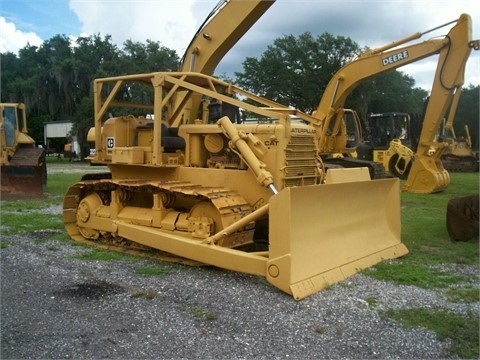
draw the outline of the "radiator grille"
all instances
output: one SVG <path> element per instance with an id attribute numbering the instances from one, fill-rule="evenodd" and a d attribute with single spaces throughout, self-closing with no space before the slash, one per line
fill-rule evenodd
<path id="1" fill-rule="evenodd" d="M 317 165 L 316 156 L 315 140 L 313 134 L 304 135 L 292 134 L 289 142 L 285 150 L 285 165 L 283 169 L 283 181 L 285 187 L 313 185 L 319 182 L 319 170 Z"/>

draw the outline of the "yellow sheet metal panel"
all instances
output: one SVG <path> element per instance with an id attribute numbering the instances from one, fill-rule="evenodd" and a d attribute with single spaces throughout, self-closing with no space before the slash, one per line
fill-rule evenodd
<path id="1" fill-rule="evenodd" d="M 367 167 L 360 168 L 347 168 L 329 169 L 326 174 L 326 178 L 325 182 L 328 184 L 341 183 L 359 181 L 366 181 L 370 180 L 370 175 L 369 171 Z"/>
<path id="2" fill-rule="evenodd" d="M 374 265 L 383 259 L 394 258 L 405 255 L 408 251 L 400 240 L 400 188 L 398 179 L 382 179 L 382 180 L 291 188 L 286 188 L 270 199 L 270 259 L 267 266 L 267 277 L 270 282 L 283 290 L 293 294 L 297 298 L 302 298 L 318 291 L 325 286 L 342 280 L 361 269 Z"/>

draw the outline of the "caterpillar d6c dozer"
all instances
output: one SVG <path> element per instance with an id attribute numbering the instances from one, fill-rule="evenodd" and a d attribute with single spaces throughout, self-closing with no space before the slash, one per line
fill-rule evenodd
<path id="1" fill-rule="evenodd" d="M 11 198 L 42 197 L 46 185 L 47 175 L 45 157 L 45 149 L 41 148 L 35 147 L 35 142 L 27 133 L 27 124 L 24 104 L 20 103 L 0 103 L 0 139 L 1 199 Z"/>
<path id="2" fill-rule="evenodd" d="M 63 216 L 67 231 L 74 240 L 121 250 L 153 249 L 225 269 L 264 276 L 273 285 L 297 299 L 301 299 L 385 259 L 394 259 L 409 252 L 400 239 L 400 187 L 398 179 L 371 180 L 367 168 L 325 170 L 318 150 L 321 132 L 319 119 L 291 108 L 257 96 L 235 86 L 202 73 L 186 72 L 156 72 L 99 79 L 94 81 L 95 107 L 95 154 L 91 159 L 91 163 L 108 165 L 109 173 L 87 175 L 69 189 L 64 200 Z M 195 121 L 183 123 L 177 127 L 169 126 L 184 109 L 190 98 L 202 98 L 203 104 Z M 234 123 L 221 111 L 241 108 L 260 120 L 256 123 Z M 181 103 L 176 100 L 178 93 L 183 97 Z M 108 113 L 116 115 L 106 119 Z"/>

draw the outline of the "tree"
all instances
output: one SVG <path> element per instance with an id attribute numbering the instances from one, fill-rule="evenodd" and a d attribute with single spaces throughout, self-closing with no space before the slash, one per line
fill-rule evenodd
<path id="1" fill-rule="evenodd" d="M 480 85 L 475 86 L 471 85 L 463 89 L 459 100 L 459 104 L 456 113 L 454 123 L 454 129 L 457 136 L 465 136 L 464 127 L 467 124 L 472 140 L 473 145 L 478 151 L 479 147 L 479 130 L 480 108 Z"/>
<path id="2" fill-rule="evenodd" d="M 289 105 L 308 113 L 316 108 L 324 91 L 334 74 L 350 61 L 367 49 L 361 49 L 352 39 L 325 33 L 315 38 L 307 32 L 297 38 L 291 35 L 276 39 L 261 56 L 259 60 L 248 56 L 243 64 L 244 72 L 235 73 L 237 83 L 254 93 L 286 105 Z M 385 112 L 396 111 L 421 113 L 427 92 L 419 88 L 414 88 L 415 83 L 414 79 L 398 71 L 395 70 L 376 75 L 360 83 L 349 95 L 345 103 L 345 107 L 355 109 L 363 119 L 369 112 Z"/>
<path id="3" fill-rule="evenodd" d="M 134 42 L 130 40 L 124 41 L 124 47 L 122 53 L 122 66 L 125 73 L 135 74 L 136 73 L 159 71 L 175 71 L 179 66 L 179 58 L 175 51 L 160 45 L 160 43 L 149 40 L 148 39 L 146 45 L 139 42 Z"/>
<path id="4" fill-rule="evenodd" d="M 260 60 L 252 57 L 247 57 L 243 64 L 244 71 L 235 73 L 237 83 L 248 90 L 267 98 L 283 104 L 293 106 L 305 112 L 311 112 L 317 107 L 320 97 L 334 73 L 347 62 L 359 53 L 359 46 L 349 38 L 325 33 L 314 38 L 308 31 L 297 37 L 289 35 L 276 39 L 261 56 Z"/>
<path id="5" fill-rule="evenodd" d="M 355 109 L 364 120 L 368 114 L 372 113 L 395 112 L 416 113 L 420 114 L 423 112 L 424 104 L 428 96 L 428 92 L 420 88 L 414 87 L 415 81 L 412 77 L 399 71 L 393 70 L 375 76 L 366 80 L 355 89 L 347 100 L 345 105 L 349 108 Z"/>
<path id="6" fill-rule="evenodd" d="M 64 35 L 57 35 L 46 41 L 39 47 L 27 46 L 19 50 L 18 56 L 8 52 L 2 55 L 1 64 L 2 83 L 1 102 L 24 102 L 27 110 L 29 132 L 37 143 L 43 143 L 43 127 L 45 122 L 59 120 L 74 120 L 73 130 L 77 134 L 80 143 L 86 142 L 86 135 L 93 122 L 93 79 L 124 74 L 158 71 L 170 71 L 178 68 L 179 58 L 175 51 L 162 46 L 157 42 L 147 40 L 146 44 L 126 40 L 123 50 L 112 44 L 110 34 L 102 38 L 99 34 L 87 37 L 79 37 L 74 43 Z M 137 100 L 151 95 L 141 90 L 131 89 L 130 93 Z"/>
<path id="7" fill-rule="evenodd" d="M 93 96 L 93 82 L 95 78 L 117 75 L 121 73 L 119 65 L 120 51 L 117 46 L 111 43 L 111 36 L 107 35 L 102 39 L 99 34 L 87 37 L 79 37 L 76 41 L 76 45 L 74 48 L 74 54 L 75 64 L 74 68 L 75 74 L 75 90 L 76 103 L 81 102 L 83 97 L 89 97 Z"/>

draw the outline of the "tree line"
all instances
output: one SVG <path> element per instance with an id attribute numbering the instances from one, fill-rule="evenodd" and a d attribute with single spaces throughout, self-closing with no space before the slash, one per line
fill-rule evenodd
<path id="1" fill-rule="evenodd" d="M 102 36 L 98 34 L 87 37 L 79 37 L 73 43 L 66 35 L 57 35 L 37 46 L 27 45 L 16 54 L 9 52 L 1 53 L 1 102 L 22 102 L 26 104 L 29 132 L 38 144 L 43 144 L 43 126 L 45 122 L 67 120 L 72 120 L 81 147 L 85 146 L 87 131 L 93 124 L 93 80 L 98 78 L 156 71 L 175 71 L 179 68 L 181 60 L 176 51 L 163 46 L 158 42 L 148 40 L 144 43 L 127 40 L 121 48 L 113 43 L 110 35 Z M 230 80 L 225 73 L 218 76 L 257 94 L 308 113 L 316 108 L 323 92 L 334 73 L 364 50 L 350 38 L 325 33 L 315 37 L 307 31 L 297 37 L 289 35 L 276 39 L 259 58 L 247 57 L 243 62 L 243 72 L 235 72 L 235 78 Z M 413 78 L 399 71 L 389 71 L 364 82 L 354 90 L 347 100 L 346 106 L 354 109 L 363 117 L 372 112 L 387 112 L 391 111 L 421 113 L 428 95 L 427 91 L 417 87 Z M 468 123 L 472 135 L 478 134 L 479 105 L 479 87 L 470 86 L 463 90 L 454 128 L 460 129 Z"/>

